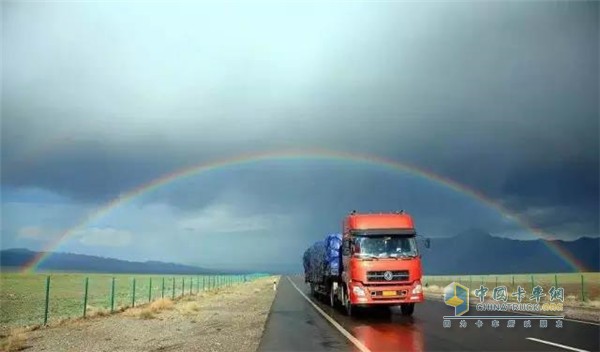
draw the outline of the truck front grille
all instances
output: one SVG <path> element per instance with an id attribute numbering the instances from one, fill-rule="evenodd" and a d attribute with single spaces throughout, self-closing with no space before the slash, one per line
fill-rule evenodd
<path id="1" fill-rule="evenodd" d="M 398 281 L 409 281 L 409 270 L 402 270 L 400 271 L 391 271 L 391 279 L 388 280 L 386 277 L 386 271 L 367 271 L 367 282 L 375 282 Z M 388 273 L 388 278 L 390 277 Z"/>

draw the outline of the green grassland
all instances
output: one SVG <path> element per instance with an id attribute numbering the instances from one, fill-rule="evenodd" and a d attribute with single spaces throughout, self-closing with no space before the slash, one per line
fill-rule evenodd
<path id="1" fill-rule="evenodd" d="M 110 274 L 58 273 L 32 273 L 6 272 L 0 273 L 0 327 L 19 326 L 43 323 L 45 314 L 46 280 L 50 276 L 49 304 L 48 319 L 49 323 L 72 317 L 79 317 L 83 315 L 85 282 L 88 277 L 88 286 L 87 313 L 96 310 L 111 310 L 111 301 L 112 281 L 114 277 L 114 309 L 131 306 L 133 302 L 133 281 L 135 277 L 135 305 L 143 304 L 161 297 L 164 293 L 165 297 L 181 296 L 185 290 L 185 294 L 189 294 L 191 289 L 193 293 L 210 287 L 214 287 L 216 278 L 207 276 L 168 276 L 146 275 Z M 242 276 L 236 276 L 236 280 L 241 280 Z"/>
<path id="2" fill-rule="evenodd" d="M 170 276 L 114 274 L 92 274 L 61 272 L 51 273 L 22 273 L 3 270 L 0 274 L 0 328 L 38 324 L 43 323 L 45 310 L 46 278 L 50 276 L 48 323 L 68 318 L 83 316 L 85 281 L 88 277 L 88 314 L 93 310 L 111 310 L 111 299 L 112 281 L 114 277 L 114 310 L 131 306 L 133 302 L 133 281 L 135 277 L 135 304 L 140 305 L 161 297 L 178 297 L 184 293 L 189 294 L 191 289 L 193 293 L 215 286 L 215 276 Z M 470 275 L 425 276 L 423 282 L 429 286 L 435 285 L 442 288 L 451 282 L 456 281 L 474 290 L 482 284 L 491 289 L 497 285 L 506 285 L 511 291 L 519 285 L 531 293 L 532 284 L 543 286 L 545 294 L 557 282 L 559 287 L 565 288 L 565 299 L 586 304 L 600 301 L 600 273 L 561 273 L 555 274 L 478 275 Z M 582 292 L 581 280 L 582 274 L 584 279 Z"/>
<path id="3" fill-rule="evenodd" d="M 468 287 L 473 290 L 483 285 L 491 290 L 497 286 L 506 286 L 512 292 L 519 286 L 523 287 L 530 294 L 533 286 L 542 286 L 545 294 L 548 294 L 548 290 L 553 286 L 564 288 L 564 298 L 570 302 L 587 303 L 594 305 L 600 300 L 600 272 L 590 272 L 588 273 L 526 274 L 484 275 L 455 275 L 433 276 L 425 276 L 423 282 L 429 286 L 434 285 L 442 288 L 454 281 Z M 545 296 L 542 301 L 548 301 L 549 297 Z"/>

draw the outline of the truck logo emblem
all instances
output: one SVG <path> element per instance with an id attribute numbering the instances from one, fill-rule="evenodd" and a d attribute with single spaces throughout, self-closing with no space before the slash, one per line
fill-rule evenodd
<path id="1" fill-rule="evenodd" d="M 383 275 L 384 279 L 388 281 L 391 281 L 393 279 L 393 275 L 391 271 L 386 271 Z"/>

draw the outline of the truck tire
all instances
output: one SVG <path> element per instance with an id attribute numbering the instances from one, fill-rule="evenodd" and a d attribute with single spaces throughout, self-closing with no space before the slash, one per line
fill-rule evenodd
<path id="1" fill-rule="evenodd" d="M 405 304 L 401 304 L 401 311 L 402 315 L 406 316 L 410 316 L 413 314 L 415 305 L 414 303 L 407 303 Z"/>
<path id="2" fill-rule="evenodd" d="M 334 287 L 334 283 L 332 282 L 330 287 L 329 294 L 329 303 L 332 308 L 335 308 L 335 296 Z"/>
<path id="3" fill-rule="evenodd" d="M 349 298 L 348 290 L 346 289 L 344 289 L 344 295 L 343 293 L 344 299 L 343 303 L 344 305 L 344 309 L 347 316 L 352 317 L 354 313 L 354 308 Z"/>

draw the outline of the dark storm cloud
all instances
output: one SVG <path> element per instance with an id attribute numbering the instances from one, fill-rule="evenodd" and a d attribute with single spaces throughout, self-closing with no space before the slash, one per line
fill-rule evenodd
<path id="1" fill-rule="evenodd" d="M 600 190 L 598 178 L 599 172 L 599 165 L 590 160 L 579 160 L 575 157 L 561 162 L 545 163 L 533 162 L 522 168 L 514 170 L 509 174 L 502 190 L 504 198 L 508 206 L 519 211 L 524 212 L 525 216 L 533 226 L 547 229 L 548 231 L 562 233 L 570 231 L 583 234 L 598 234 L 600 225 L 598 214 L 600 213 L 599 198 Z"/>
<path id="2" fill-rule="evenodd" d="M 484 193 L 544 229 L 566 237 L 598 233 L 598 2 L 505 3 L 401 3 L 305 5 L 236 7 L 210 5 L 199 7 L 151 5 L 143 10 L 132 5 L 105 3 L 7 4 L 3 14 L 2 183 L 9 187 L 42 187 L 81 201 L 104 202 L 131 188 L 179 168 L 251 151 L 318 146 L 345 151 L 377 154 L 418 165 Z M 341 210 L 353 202 L 376 208 L 395 207 L 394 201 L 382 201 L 390 192 L 371 173 L 343 176 L 312 168 L 291 168 L 244 175 L 221 173 L 217 180 L 204 179 L 203 187 L 158 193 L 151 198 L 187 209 L 206 206 L 223 192 L 220 185 L 246 195 L 249 210 L 285 207 L 308 213 L 318 204 L 320 208 Z M 416 206 L 418 213 L 426 214 L 426 204 Z"/>

